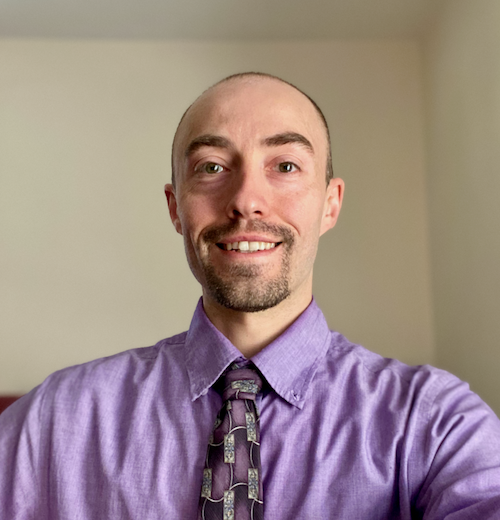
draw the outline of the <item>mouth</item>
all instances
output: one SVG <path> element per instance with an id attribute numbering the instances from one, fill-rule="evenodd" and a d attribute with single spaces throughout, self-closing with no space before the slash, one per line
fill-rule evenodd
<path id="1" fill-rule="evenodd" d="M 224 243 L 216 243 L 217 247 L 223 250 L 228 251 L 233 251 L 236 253 L 255 253 L 261 251 L 265 251 L 279 246 L 283 242 L 272 242 L 250 241 L 238 241 L 240 242 Z"/>

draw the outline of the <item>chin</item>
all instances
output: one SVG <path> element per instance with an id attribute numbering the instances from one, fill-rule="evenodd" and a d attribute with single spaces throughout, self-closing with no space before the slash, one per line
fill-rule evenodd
<path id="1" fill-rule="evenodd" d="M 254 286 L 250 289 L 247 284 L 223 282 L 220 278 L 214 279 L 212 277 L 206 288 L 212 299 L 221 305 L 229 309 L 240 312 L 260 312 L 274 307 L 290 296 L 289 284 L 287 280 L 280 279 L 263 282 L 258 290 L 255 286 L 255 280 L 250 281 Z"/>

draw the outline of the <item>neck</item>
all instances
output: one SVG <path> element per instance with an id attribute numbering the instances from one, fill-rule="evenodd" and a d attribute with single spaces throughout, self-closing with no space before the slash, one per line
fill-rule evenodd
<path id="1" fill-rule="evenodd" d="M 246 358 L 251 358 L 284 332 L 302 313 L 312 301 L 312 292 L 299 299 L 286 299 L 276 306 L 267 310 L 258 312 L 241 312 L 221 306 L 204 293 L 203 298 L 204 309 L 208 317 L 215 327 L 234 344 Z"/>

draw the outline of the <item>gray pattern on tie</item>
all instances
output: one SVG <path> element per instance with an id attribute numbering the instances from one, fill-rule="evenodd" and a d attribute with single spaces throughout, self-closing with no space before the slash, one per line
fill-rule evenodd
<path id="1" fill-rule="evenodd" d="M 199 520 L 263 520 L 262 482 L 261 475 L 259 417 L 255 402 L 256 396 L 262 386 L 262 381 L 256 370 L 248 367 L 240 368 L 234 363 L 224 376 L 223 406 L 216 419 L 213 432 L 210 437 L 204 469 L 198 516 Z"/>

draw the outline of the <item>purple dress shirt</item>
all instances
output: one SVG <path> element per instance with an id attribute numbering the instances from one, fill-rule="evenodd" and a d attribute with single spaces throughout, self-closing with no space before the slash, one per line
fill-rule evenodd
<path id="1" fill-rule="evenodd" d="M 257 404 L 261 413 L 261 449 L 265 517 L 270 520 L 323 519 L 353 520 L 422 519 L 431 520 L 500 519 L 500 421 L 467 385 L 448 373 L 428 366 L 412 367 L 377 356 L 330 330 L 314 301 L 289 329 L 252 359 L 267 381 Z M 123 520 L 196 519 L 208 439 L 222 399 L 213 386 L 228 365 L 242 355 L 209 321 L 199 303 L 189 331 L 159 342 L 155 347 L 137 349 L 56 372 L 43 383 L 0 415 L 0 519 L 5 520 Z"/>

